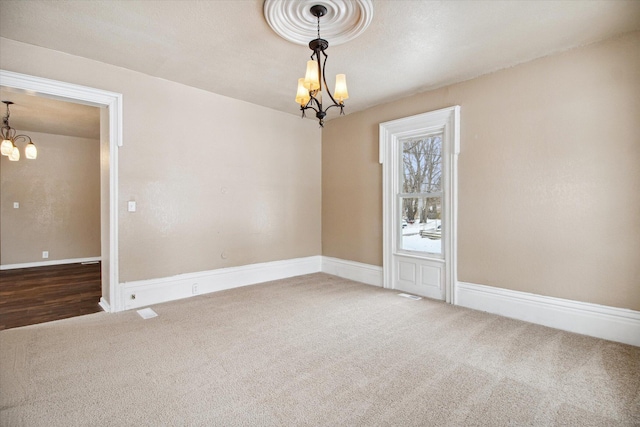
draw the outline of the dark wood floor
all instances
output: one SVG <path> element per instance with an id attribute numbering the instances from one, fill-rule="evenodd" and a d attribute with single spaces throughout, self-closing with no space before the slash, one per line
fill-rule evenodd
<path id="1" fill-rule="evenodd" d="M 0 271 L 0 330 L 72 317 L 102 311 L 98 303 L 101 296 L 101 282 L 100 263 L 93 264 L 71 264 L 32 268 L 5 270 Z"/>

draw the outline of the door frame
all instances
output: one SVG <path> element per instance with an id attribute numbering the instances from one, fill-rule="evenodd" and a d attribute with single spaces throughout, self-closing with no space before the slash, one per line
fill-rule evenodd
<path id="1" fill-rule="evenodd" d="M 101 250 L 102 266 L 108 265 L 108 273 L 102 275 L 102 281 L 108 280 L 108 287 L 102 285 L 103 293 L 99 303 L 106 312 L 115 312 L 123 310 L 119 281 L 118 256 L 118 147 L 123 146 L 122 127 L 123 118 L 122 103 L 122 94 L 34 76 L 4 70 L 0 70 L 0 85 L 15 91 L 42 96 L 63 101 L 79 103 L 96 107 L 107 107 L 109 120 L 108 159 L 101 159 L 101 171 L 108 167 L 109 177 L 108 183 L 101 182 L 101 186 L 108 184 L 109 201 L 108 218 L 101 214 L 101 229 L 109 231 L 101 235 L 102 245 L 104 249 L 105 234 L 107 233 L 108 251 Z"/>
<path id="2" fill-rule="evenodd" d="M 394 289 L 393 247 L 395 248 L 393 228 L 398 220 L 398 213 L 395 208 L 395 190 L 399 177 L 393 174 L 394 162 L 398 162 L 398 150 L 394 149 L 402 138 L 418 136 L 440 130 L 444 133 L 443 154 L 443 172 L 447 174 L 443 191 L 443 215 L 447 225 L 443 234 L 445 269 L 445 299 L 447 303 L 455 304 L 455 288 L 457 281 L 457 166 L 460 149 L 460 105 L 381 123 L 379 127 L 379 161 L 383 166 L 383 288 Z"/>

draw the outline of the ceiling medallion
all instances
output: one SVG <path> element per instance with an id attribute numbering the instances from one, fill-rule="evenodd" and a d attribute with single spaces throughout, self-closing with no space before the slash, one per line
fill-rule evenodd
<path id="1" fill-rule="evenodd" d="M 263 9 L 265 18 L 272 29 L 284 39 L 297 44 L 306 46 L 310 40 L 316 38 L 317 18 L 310 10 L 310 6 L 317 5 L 326 7 L 326 13 L 322 18 L 322 36 L 331 41 L 332 47 L 352 40 L 364 32 L 371 22 L 373 17 L 373 7 L 372 0 L 319 0 L 311 2 L 301 1 L 265 0 Z"/>

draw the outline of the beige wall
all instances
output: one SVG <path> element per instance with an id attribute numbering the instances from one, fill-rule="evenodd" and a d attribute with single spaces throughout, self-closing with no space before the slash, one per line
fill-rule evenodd
<path id="1" fill-rule="evenodd" d="M 635 33 L 530 62 L 476 79 L 379 106 L 328 122 L 323 133 L 322 164 L 323 255 L 378 265 L 382 265 L 382 169 L 378 162 L 378 123 L 454 105 L 461 105 L 461 153 L 459 159 L 459 213 L 458 280 L 545 295 L 640 310 L 640 33 Z"/>
<path id="2" fill-rule="evenodd" d="M 119 273 L 121 282 L 162 277 L 226 267 L 316 255 L 321 254 L 321 201 L 320 132 L 315 122 L 280 112 L 117 67 L 5 39 L 0 39 L 0 65 L 2 69 L 123 93 L 124 146 L 119 149 Z M 137 201 L 138 212 L 128 214 L 126 207 L 128 199 Z"/>
<path id="3" fill-rule="evenodd" d="M 29 134 L 39 150 L 36 160 L 25 160 L 23 151 L 21 161 L 12 162 L 5 156 L 0 157 L 0 188 L 2 207 L 0 219 L 2 256 L 0 264 L 4 265 L 46 261 L 42 257 L 42 251 L 49 251 L 49 261 L 100 256 L 100 167 L 99 140 L 31 132 L 18 132 Z M 14 201 L 19 203 L 19 209 L 12 208 Z"/>
<path id="4" fill-rule="evenodd" d="M 459 280 L 620 307 L 640 310 L 640 191 L 640 126 L 640 33 L 633 34 L 539 60 L 456 85 L 417 95 L 326 123 L 321 154 L 320 133 L 315 122 L 116 67 L 0 38 L 0 68 L 124 93 L 124 146 L 119 151 L 120 281 L 147 279 L 230 266 L 321 254 L 381 266 L 382 251 L 381 167 L 378 163 L 378 123 L 456 104 L 462 105 L 462 151 L 460 157 L 459 244 Z M 126 213 L 126 200 L 137 200 L 138 213 Z M 320 157 L 322 161 L 322 195 L 320 191 Z"/>

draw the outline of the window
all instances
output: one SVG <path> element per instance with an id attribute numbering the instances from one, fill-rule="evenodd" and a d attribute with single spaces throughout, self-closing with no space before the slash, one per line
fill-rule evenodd
<path id="1" fill-rule="evenodd" d="M 443 133 L 422 136 L 404 139 L 399 142 L 402 177 L 399 181 L 398 196 L 398 203 L 401 234 L 401 241 L 399 246 L 401 250 L 423 252 L 438 255 L 442 255 L 442 177 L 442 149 Z"/>

